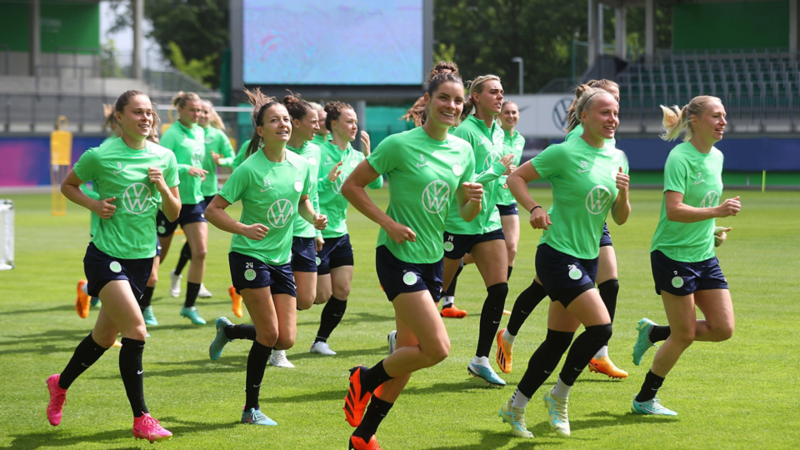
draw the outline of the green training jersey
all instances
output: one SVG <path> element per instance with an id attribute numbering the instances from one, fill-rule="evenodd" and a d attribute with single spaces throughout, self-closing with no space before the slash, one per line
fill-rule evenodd
<path id="1" fill-rule="evenodd" d="M 240 147 L 234 158 L 231 166 L 233 170 L 239 167 L 245 159 L 246 153 L 249 145 L 252 139 L 247 139 Z"/>
<path id="2" fill-rule="evenodd" d="M 262 151 L 258 151 L 245 161 L 232 174 L 218 194 L 231 204 L 241 199 L 243 207 L 240 222 L 246 225 L 261 223 L 269 228 L 267 235 L 260 241 L 249 239 L 241 234 L 234 234 L 231 241 L 230 252 L 236 252 L 256 258 L 270 265 L 282 265 L 290 263 L 293 235 L 293 221 L 298 212 L 299 198 L 309 193 L 313 179 L 305 159 L 291 152 L 285 152 L 285 161 L 278 163 L 270 161 Z"/>
<path id="3" fill-rule="evenodd" d="M 228 137 L 222 130 L 209 126 L 204 129 L 205 155 L 202 168 L 208 171 L 206 178 L 201 184 L 201 192 L 204 197 L 212 196 L 216 194 L 218 190 L 218 185 L 217 164 L 213 163 L 212 152 L 219 154 L 221 157 L 219 166 L 231 166 L 233 161 L 234 155 L 232 146 Z"/>
<path id="4" fill-rule="evenodd" d="M 316 134 L 315 135 L 311 142 L 316 145 L 321 147 L 324 143 L 333 141 L 332 140 L 332 133 L 328 133 L 327 135 L 323 136 Z M 325 126 L 323 122 L 320 126 Z"/>
<path id="5" fill-rule="evenodd" d="M 368 160 L 371 166 L 380 174 L 386 174 L 388 178 L 390 199 L 386 213 L 395 221 L 412 229 L 416 235 L 416 242 L 407 241 L 399 245 L 391 239 L 384 230 L 380 229 L 377 244 L 386 246 L 394 256 L 405 262 L 430 264 L 440 261 L 444 255 L 443 236 L 447 215 L 451 210 L 451 204 L 456 204 L 455 194 L 461 183 L 471 181 L 474 176 L 474 155 L 468 143 L 461 139 L 448 134 L 444 141 L 433 140 L 421 126 L 411 130 L 389 136 L 380 143 Z"/>
<path id="6" fill-rule="evenodd" d="M 308 194 L 315 212 L 319 213 L 319 199 L 317 187 L 317 175 L 319 171 L 320 161 L 320 149 L 317 145 L 307 141 L 301 147 L 297 149 L 287 146 L 286 149 L 304 158 L 309 166 L 309 170 L 313 178 L 313 182 L 310 190 Z M 321 232 L 315 229 L 315 227 L 304 219 L 298 214 L 294 220 L 294 229 L 293 236 L 304 238 L 313 238 Z"/>
<path id="7" fill-rule="evenodd" d="M 618 195 L 616 184 L 616 176 L 621 166 L 624 172 L 628 173 L 627 159 L 622 151 L 606 146 L 600 149 L 594 148 L 580 138 L 550 146 L 534 158 L 531 163 L 541 177 L 549 180 L 552 186 L 553 200 L 549 213 L 552 223 L 548 230 L 544 230 L 540 241 L 563 253 L 582 259 L 593 259 L 598 257 L 600 240 L 607 215 Z"/>
<path id="8" fill-rule="evenodd" d="M 709 153 L 701 153 L 689 142 L 684 142 L 672 149 L 667 159 L 664 172 L 664 192 L 673 191 L 683 194 L 683 204 L 698 208 L 709 208 L 718 206 L 723 192 L 722 173 L 724 156 L 717 148 L 712 147 Z M 692 223 L 681 223 L 668 220 L 666 212 L 666 197 L 663 197 L 659 222 L 651 243 L 651 251 L 659 250 L 672 260 L 683 262 L 699 262 L 715 257 L 715 245 L 714 234 L 715 218 Z"/>
<path id="9" fill-rule="evenodd" d="M 205 155 L 204 130 L 197 124 L 190 129 L 184 126 L 180 121 L 176 121 L 169 127 L 161 138 L 160 145 L 173 151 L 178 164 L 180 180 L 180 193 L 182 204 L 197 204 L 203 202 L 203 196 L 201 187 L 202 179 L 188 174 L 191 167 L 202 169 Z"/>
<path id="10" fill-rule="evenodd" d="M 476 235 L 487 233 L 502 228 L 499 213 L 496 207 L 497 184 L 496 180 L 504 173 L 505 169 L 499 162 L 503 155 L 504 132 L 496 119 L 489 129 L 483 120 L 471 115 L 456 128 L 453 135 L 467 141 L 472 148 L 474 155 L 476 177 L 474 181 L 482 183 L 484 190 L 481 213 L 471 222 L 465 222 L 458 213 L 456 203 L 451 203 L 446 225 L 446 231 L 453 234 Z"/>
<path id="11" fill-rule="evenodd" d="M 83 154 L 73 168 L 75 175 L 83 182 L 91 181 L 100 199 L 116 198 L 113 203 L 117 208 L 110 219 L 101 219 L 92 240 L 99 250 L 115 258 L 128 259 L 153 258 L 156 253 L 156 216 L 161 200 L 161 195 L 149 178 L 149 167 L 162 169 L 167 186 L 174 187 L 179 185 L 179 171 L 174 154 L 167 149 L 146 140 L 146 149 L 138 150 L 129 148 L 120 137 L 110 142 L 89 150 Z"/>
<path id="12" fill-rule="evenodd" d="M 525 144 L 525 139 L 520 133 L 516 131 L 512 134 L 504 130 L 504 155 L 510 153 L 514 155 L 512 162 L 513 166 L 519 166 Z M 498 182 L 497 205 L 510 205 L 517 202 L 506 185 L 508 176 L 504 175 L 499 178 Z"/>
<path id="13" fill-rule="evenodd" d="M 582 124 L 578 124 L 573 130 L 569 132 L 565 139 L 565 142 L 578 138 L 581 138 L 584 130 Z M 616 141 L 615 137 L 610 139 L 606 140 L 606 144 L 612 148 L 616 148 Z"/>
<path id="14" fill-rule="evenodd" d="M 348 203 L 347 199 L 341 195 L 341 187 L 358 164 L 364 159 L 364 155 L 359 151 L 354 150 L 350 144 L 343 151 L 330 141 L 320 146 L 321 152 L 321 161 L 318 174 L 318 186 L 320 213 L 326 215 L 328 220 L 327 227 L 321 233 L 323 238 L 330 238 L 341 237 L 348 233 L 346 222 Z M 335 164 L 341 161 L 339 177 L 332 183 L 328 178 L 328 174 Z M 383 184 L 383 178 L 379 177 L 368 185 L 371 189 L 380 189 Z"/>

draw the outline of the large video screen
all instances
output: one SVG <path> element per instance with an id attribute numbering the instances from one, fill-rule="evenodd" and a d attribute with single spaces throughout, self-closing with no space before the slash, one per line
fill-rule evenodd
<path id="1" fill-rule="evenodd" d="M 423 0 L 243 0 L 243 80 L 245 84 L 278 85 L 422 85 L 423 78 Z"/>

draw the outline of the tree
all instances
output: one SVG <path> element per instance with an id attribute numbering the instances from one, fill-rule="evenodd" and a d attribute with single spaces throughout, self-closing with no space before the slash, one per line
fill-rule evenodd
<path id="1" fill-rule="evenodd" d="M 201 81 L 215 88 L 219 88 L 221 55 L 229 46 L 229 7 L 228 0 L 144 0 L 144 15 L 152 22 L 153 30 L 149 35 L 158 43 L 164 56 L 174 55 L 170 42 L 175 44 L 189 65 L 194 61 L 200 64 L 208 63 L 213 70 L 209 73 L 205 70 Z M 116 22 L 112 31 L 132 26 L 131 0 L 112 0 L 112 7 L 116 13 Z"/>

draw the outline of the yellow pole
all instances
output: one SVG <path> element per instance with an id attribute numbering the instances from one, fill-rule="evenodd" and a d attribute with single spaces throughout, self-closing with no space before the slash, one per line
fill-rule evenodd
<path id="1" fill-rule="evenodd" d="M 51 184 L 52 188 L 51 203 L 52 214 L 55 216 L 62 216 L 66 214 L 66 199 L 60 191 L 60 186 L 68 172 L 71 160 L 72 133 L 66 130 L 68 123 L 67 119 L 63 115 L 58 117 L 56 124 L 56 130 L 51 133 Z"/>
<path id="2" fill-rule="evenodd" d="M 766 180 L 766 170 L 762 171 L 762 193 L 765 192 Z"/>

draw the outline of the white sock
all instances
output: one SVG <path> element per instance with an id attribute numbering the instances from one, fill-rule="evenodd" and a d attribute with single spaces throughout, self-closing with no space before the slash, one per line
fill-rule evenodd
<path id="1" fill-rule="evenodd" d="M 87 289 L 88 283 L 84 283 L 81 288 L 81 289 L 83 293 L 88 295 L 88 287 Z"/>
<path id="2" fill-rule="evenodd" d="M 609 346 L 605 345 L 598 351 L 594 357 L 594 358 L 598 359 L 596 358 L 608 357 L 608 347 Z"/>
<path id="3" fill-rule="evenodd" d="M 443 303 L 443 307 L 448 307 L 454 304 L 454 296 L 445 296 L 442 301 Z"/>
<path id="4" fill-rule="evenodd" d="M 488 357 L 480 357 L 476 356 L 472 359 L 472 363 L 475 365 L 481 365 L 486 367 L 490 367 Z"/>
<path id="5" fill-rule="evenodd" d="M 514 344 L 515 340 L 515 336 L 510 334 L 506 328 L 502 336 L 502 339 L 506 342 L 510 344 Z"/>
<path id="6" fill-rule="evenodd" d="M 551 392 L 552 394 L 556 396 L 565 398 L 569 396 L 569 391 L 570 393 L 571 386 L 566 385 L 559 377 L 556 384 Z"/>
<path id="7" fill-rule="evenodd" d="M 281 354 L 285 354 L 285 350 L 274 350 L 272 354 L 275 357 L 279 356 Z"/>
<path id="8" fill-rule="evenodd" d="M 525 408 L 530 400 L 530 398 L 521 393 L 521 392 L 518 388 L 512 396 L 511 401 L 512 399 L 512 407 L 521 408 Z"/>

